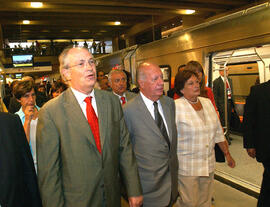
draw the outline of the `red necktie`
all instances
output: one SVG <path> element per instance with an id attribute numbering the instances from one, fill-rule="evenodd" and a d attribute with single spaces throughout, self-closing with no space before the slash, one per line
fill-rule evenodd
<path id="1" fill-rule="evenodd" d="M 99 152 L 101 153 L 101 146 L 100 139 L 99 128 L 98 119 L 91 103 L 92 97 L 86 97 L 84 101 L 85 101 L 87 105 L 86 104 L 86 109 L 87 119 L 89 124 L 95 140 L 96 146 Z"/>
<path id="2" fill-rule="evenodd" d="M 231 99 L 231 90 L 228 83 L 228 80 L 226 80 L 226 86 L 228 99 Z"/>
<path id="3" fill-rule="evenodd" d="M 122 102 L 122 106 L 123 105 L 127 102 L 126 101 L 125 97 L 122 97 L 120 98 Z"/>

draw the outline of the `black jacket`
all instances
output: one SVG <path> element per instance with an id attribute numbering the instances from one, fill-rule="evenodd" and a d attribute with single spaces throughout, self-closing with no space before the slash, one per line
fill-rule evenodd
<path id="1" fill-rule="evenodd" d="M 244 148 L 256 148 L 256 157 L 257 161 L 262 162 L 266 164 L 270 164 L 270 137 L 269 133 L 270 125 L 270 81 L 251 87 L 250 95 L 247 97 L 244 112 L 243 126 L 244 128 Z"/>
<path id="2" fill-rule="evenodd" d="M 29 146 L 19 117 L 16 115 L 5 113 L 0 113 L 0 124 L 1 128 L 0 133 L 0 203 L 1 207 L 40 207 L 42 206 L 38 188 L 36 175 L 33 161 Z"/>

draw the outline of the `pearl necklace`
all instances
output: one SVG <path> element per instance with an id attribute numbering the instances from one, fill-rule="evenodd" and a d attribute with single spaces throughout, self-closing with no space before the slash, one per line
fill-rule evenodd
<path id="1" fill-rule="evenodd" d="M 189 103 L 193 104 L 197 104 L 199 100 L 198 97 L 196 101 L 191 101 L 187 99 L 186 99 Z"/>

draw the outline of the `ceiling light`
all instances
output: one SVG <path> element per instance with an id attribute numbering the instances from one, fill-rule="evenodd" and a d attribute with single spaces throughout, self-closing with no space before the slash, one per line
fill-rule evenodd
<path id="1" fill-rule="evenodd" d="M 40 32 L 51 32 L 49 30 L 45 29 Z"/>
<path id="2" fill-rule="evenodd" d="M 88 32 L 90 31 L 85 29 L 83 30 L 79 30 L 82 32 Z"/>
<path id="3" fill-rule="evenodd" d="M 63 32 L 70 32 L 70 30 L 66 29 L 64 30 L 61 31 Z"/>
<path id="4" fill-rule="evenodd" d="M 185 10 L 186 15 L 187 14 L 191 14 L 195 13 L 195 10 Z"/>
<path id="5" fill-rule="evenodd" d="M 121 22 L 119 21 L 115 21 L 114 24 L 117 25 L 121 25 Z"/>
<path id="6" fill-rule="evenodd" d="M 30 24 L 30 21 L 28 20 L 23 20 L 23 24 Z"/>
<path id="7" fill-rule="evenodd" d="M 44 5 L 43 4 L 42 2 L 32 2 L 30 3 L 31 7 L 36 8 L 40 8 Z"/>

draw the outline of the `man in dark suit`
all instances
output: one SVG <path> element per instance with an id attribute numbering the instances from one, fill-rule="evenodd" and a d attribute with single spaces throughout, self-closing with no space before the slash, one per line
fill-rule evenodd
<path id="1" fill-rule="evenodd" d="M 0 123 L 1 127 L 0 134 L 0 207 L 40 207 L 42 206 L 39 193 L 34 165 L 29 146 L 20 120 L 18 116 L 6 113 L 0 112 Z"/>
<path id="2" fill-rule="evenodd" d="M 250 94 L 247 98 L 244 110 L 243 124 L 244 130 L 243 138 L 244 142 L 244 148 L 246 148 L 247 152 L 250 157 L 254 158 L 256 157 L 257 161 L 262 163 L 264 167 L 264 171 L 263 178 L 260 195 L 258 201 L 258 207 L 263 207 L 270 206 L 270 141 L 269 134 L 270 112 L 269 108 L 270 106 L 270 81 L 251 87 Z"/>
<path id="3" fill-rule="evenodd" d="M 127 191 L 130 206 L 137 207 L 142 204 L 141 188 L 139 178 L 136 161 L 131 144 L 128 131 L 125 124 L 121 106 L 117 97 L 110 92 L 93 89 L 96 82 L 96 66 L 92 54 L 84 48 L 68 48 L 63 51 L 59 58 L 60 66 L 60 72 L 64 80 L 68 81 L 70 88 L 54 99 L 45 104 L 39 112 L 39 119 L 37 129 L 37 148 L 38 170 L 38 177 L 43 207 L 120 207 L 120 174 Z"/>
<path id="4" fill-rule="evenodd" d="M 137 74 L 137 79 L 140 89 L 140 93 L 123 107 L 126 123 L 129 130 L 134 150 L 137 160 L 140 178 L 143 190 L 144 201 L 143 206 L 146 207 L 163 207 L 172 206 L 176 200 L 178 195 L 177 183 L 178 170 L 177 147 L 177 134 L 175 122 L 175 105 L 173 99 L 163 96 L 163 89 L 164 85 L 162 72 L 157 65 L 149 63 L 143 63 L 138 67 Z"/>
<path id="5" fill-rule="evenodd" d="M 137 95 L 137 94 L 127 91 L 127 77 L 125 72 L 122 71 L 124 70 L 114 69 L 116 70 L 111 70 L 108 76 L 109 84 L 112 89 L 112 91 L 119 99 L 122 105 L 129 101 Z"/>
<path id="6" fill-rule="evenodd" d="M 213 85 L 213 90 L 215 102 L 220 116 L 220 120 L 223 127 L 225 126 L 225 105 L 224 82 L 225 81 L 224 74 L 224 70 L 220 70 L 220 77 L 214 80 Z M 227 125 L 227 129 L 226 138 L 230 145 L 231 138 L 229 136 L 230 123 L 231 117 L 231 113 L 234 108 L 234 103 L 233 88 L 232 81 L 231 79 L 227 77 L 226 88 L 227 94 L 226 92 L 227 98 L 227 118 L 228 116 Z M 228 67 L 225 68 L 226 72 L 226 75 L 228 75 L 229 69 L 228 71 Z"/>

